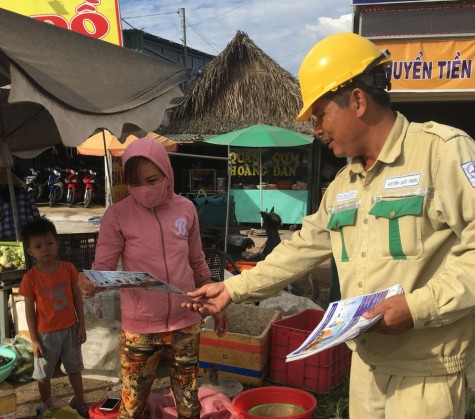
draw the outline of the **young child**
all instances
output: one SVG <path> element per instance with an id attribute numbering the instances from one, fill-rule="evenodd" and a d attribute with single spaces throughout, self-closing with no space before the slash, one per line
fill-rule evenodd
<path id="1" fill-rule="evenodd" d="M 37 380 L 39 391 L 43 404 L 51 397 L 51 379 L 54 374 L 57 363 L 61 360 L 75 394 L 71 404 L 82 417 L 88 417 L 88 407 L 84 399 L 82 377 L 81 373 L 83 366 L 81 351 L 81 346 L 86 340 L 86 335 L 82 297 L 77 284 L 78 272 L 72 263 L 58 260 L 58 235 L 54 224 L 49 220 L 43 217 L 30 222 L 24 226 L 22 233 L 24 245 L 29 255 L 35 258 L 36 264 L 23 276 L 18 293 L 24 296 L 26 317 L 28 327 L 32 343 L 34 357 L 34 366 L 33 379 Z"/>

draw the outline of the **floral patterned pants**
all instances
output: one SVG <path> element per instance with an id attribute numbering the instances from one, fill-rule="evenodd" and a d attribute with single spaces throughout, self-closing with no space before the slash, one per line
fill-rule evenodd
<path id="1" fill-rule="evenodd" d="M 196 325 L 175 331 L 149 334 L 138 334 L 122 331 L 120 342 L 121 376 L 122 388 L 122 401 L 118 418 L 142 418 L 148 396 L 150 392 L 161 358 L 166 362 L 171 380 L 171 387 L 175 397 L 179 418 L 199 418 L 201 409 L 198 397 L 198 381 L 197 377 L 199 349 L 199 333 L 201 325 Z"/>

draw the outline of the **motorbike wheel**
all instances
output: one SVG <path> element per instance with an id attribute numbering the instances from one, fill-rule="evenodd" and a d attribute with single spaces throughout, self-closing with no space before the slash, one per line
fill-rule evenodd
<path id="1" fill-rule="evenodd" d="M 76 200 L 76 190 L 72 189 L 68 190 L 68 206 L 71 207 L 75 204 Z"/>
<path id="2" fill-rule="evenodd" d="M 91 202 L 92 197 L 92 193 L 91 189 L 86 189 L 84 195 L 84 206 L 85 208 L 89 207 L 89 206 Z"/>
<path id="3" fill-rule="evenodd" d="M 308 298 L 314 302 L 318 300 L 320 292 L 319 286 L 315 282 L 312 273 L 307 273 L 305 276 L 288 285 L 288 291 L 292 294 Z"/>
<path id="4" fill-rule="evenodd" d="M 50 192 L 49 199 L 49 206 L 52 207 L 54 206 L 57 201 L 58 195 L 58 193 L 56 189 L 54 189 Z"/>

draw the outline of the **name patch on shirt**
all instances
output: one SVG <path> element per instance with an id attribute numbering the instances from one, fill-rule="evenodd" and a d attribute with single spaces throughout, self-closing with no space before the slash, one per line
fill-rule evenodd
<path id="1" fill-rule="evenodd" d="M 342 202 L 350 200 L 355 198 L 357 194 L 357 191 L 355 190 L 354 190 L 346 192 L 340 193 L 336 196 L 337 202 Z"/>
<path id="2" fill-rule="evenodd" d="M 421 174 L 414 174 L 389 178 L 384 180 L 384 189 L 396 189 L 400 188 L 411 187 L 419 185 L 420 181 Z"/>
<path id="3" fill-rule="evenodd" d="M 473 187 L 475 187 L 475 161 L 470 161 L 472 162 L 467 162 L 462 164 L 462 168 L 468 179 Z"/>

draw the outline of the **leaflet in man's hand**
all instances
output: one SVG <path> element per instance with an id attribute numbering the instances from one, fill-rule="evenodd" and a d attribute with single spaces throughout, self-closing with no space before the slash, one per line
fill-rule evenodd
<path id="1" fill-rule="evenodd" d="M 331 303 L 325 313 L 321 321 L 310 334 L 300 347 L 287 355 L 286 360 L 288 362 L 304 358 L 310 356 L 347 341 L 353 339 L 363 333 L 380 320 L 383 315 L 382 314 L 370 319 L 366 319 L 361 315 L 365 312 L 379 304 L 382 300 L 398 294 L 402 294 L 404 291 L 400 285 L 397 284 L 389 288 L 379 292 L 355 297 Z"/>
<path id="2" fill-rule="evenodd" d="M 127 288 L 144 287 L 152 289 L 180 294 L 184 294 L 184 292 L 171 285 L 160 280 L 154 277 L 150 274 L 146 272 L 113 271 L 105 271 L 83 270 L 87 277 L 99 287 L 114 287 Z"/>

